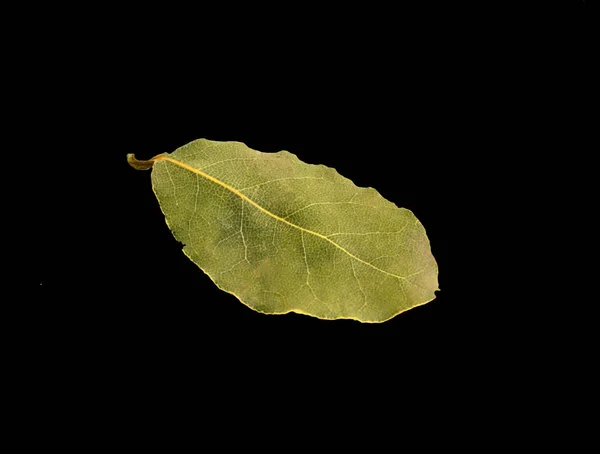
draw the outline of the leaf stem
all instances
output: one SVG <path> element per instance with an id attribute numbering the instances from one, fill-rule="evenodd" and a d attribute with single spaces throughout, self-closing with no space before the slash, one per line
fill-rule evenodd
<path id="1" fill-rule="evenodd" d="M 153 158 L 149 160 L 140 160 L 136 159 L 134 153 L 128 153 L 127 156 L 127 160 L 131 167 L 137 170 L 147 170 L 153 167 L 154 162 L 162 155 L 158 155 Z"/>

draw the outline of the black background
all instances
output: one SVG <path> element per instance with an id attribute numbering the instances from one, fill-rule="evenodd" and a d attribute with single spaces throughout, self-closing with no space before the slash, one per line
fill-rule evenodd
<path id="1" fill-rule="evenodd" d="M 548 132 L 542 119 L 562 101 L 547 76 L 560 68 L 557 55 L 567 56 L 568 29 L 580 20 L 565 14 L 563 29 L 534 16 L 498 8 L 423 2 L 397 15 L 373 8 L 327 14 L 278 11 L 278 17 L 264 15 L 260 23 L 248 21 L 241 10 L 232 15 L 195 14 L 184 18 L 112 14 L 109 22 L 81 23 L 56 33 L 53 40 L 39 39 L 32 50 L 34 65 L 22 74 L 32 103 L 21 103 L 14 116 L 36 123 L 41 145 L 40 196 L 43 206 L 34 236 L 39 240 L 39 279 L 34 279 L 38 297 L 24 308 L 22 338 L 38 371 L 64 378 L 74 388 L 95 384 L 102 399 L 127 392 L 140 406 L 151 389 L 167 387 L 178 396 L 194 396 L 193 384 L 240 380 L 226 391 L 237 396 L 263 391 L 290 396 L 290 382 L 317 387 L 328 397 L 349 382 L 364 399 L 377 398 L 379 385 L 392 395 L 395 384 L 431 383 L 425 392 L 450 397 L 454 386 L 483 386 L 483 395 L 490 397 L 489 379 L 515 379 L 502 364 L 518 361 L 508 348 L 524 323 L 506 304 L 538 303 L 525 292 L 516 297 L 510 284 L 520 280 L 498 270 L 515 256 L 507 241 L 517 223 L 528 234 L 521 209 L 506 202 L 517 184 L 531 177 L 528 165 L 543 156 L 535 141 Z M 362 324 L 351 320 L 326 321 L 295 314 L 268 316 L 250 310 L 231 295 L 221 292 L 183 253 L 167 227 L 150 185 L 150 173 L 136 171 L 126 164 L 127 152 L 144 159 L 173 150 L 197 138 L 240 141 L 264 153 L 286 149 L 308 163 L 330 165 L 360 186 L 373 186 L 387 199 L 412 210 L 426 228 L 439 268 L 440 289 L 435 300 L 382 324 Z M 370 376 L 372 381 L 358 382 L 358 374 Z M 129 32 L 132 21 L 140 28 Z"/>

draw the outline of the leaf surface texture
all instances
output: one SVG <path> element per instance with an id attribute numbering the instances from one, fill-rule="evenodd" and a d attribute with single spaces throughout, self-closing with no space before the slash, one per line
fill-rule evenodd
<path id="1" fill-rule="evenodd" d="M 152 185 L 168 225 L 177 240 L 184 244 L 184 253 L 194 262 L 223 290 L 232 294 L 249 307 L 260 312 L 274 314 L 296 312 L 324 319 L 349 318 L 365 322 L 383 322 L 404 311 L 432 300 L 438 287 L 437 268 L 424 228 L 411 211 L 401 208 L 386 200 L 375 189 L 358 187 L 329 167 L 304 163 L 290 152 L 264 153 L 254 150 L 239 142 L 221 142 L 199 139 L 172 152 L 156 157 L 152 170 Z"/>

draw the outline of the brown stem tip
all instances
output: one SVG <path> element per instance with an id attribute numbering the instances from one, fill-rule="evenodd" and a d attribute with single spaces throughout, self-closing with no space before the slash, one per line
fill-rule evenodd
<path id="1" fill-rule="evenodd" d="M 128 162 L 131 166 L 132 167 L 137 170 L 146 170 L 151 169 L 155 161 L 154 157 L 152 160 L 142 161 L 136 159 L 134 154 L 133 153 L 129 153 L 128 155 L 127 153 L 127 160 Z"/>

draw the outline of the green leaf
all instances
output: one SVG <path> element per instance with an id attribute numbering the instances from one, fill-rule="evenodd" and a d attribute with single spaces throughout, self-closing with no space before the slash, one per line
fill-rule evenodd
<path id="1" fill-rule="evenodd" d="M 149 161 L 137 161 L 133 155 L 128 155 L 128 162 L 137 169 L 152 168 L 152 185 L 168 225 L 176 239 L 184 245 L 183 252 L 206 273 L 219 288 L 234 295 L 244 304 L 257 311 L 270 314 L 299 313 L 326 319 L 350 318 L 363 322 L 383 322 L 402 312 L 433 300 L 438 287 L 437 268 L 424 228 L 410 210 L 396 207 L 372 188 L 360 188 L 331 168 L 304 163 L 290 152 L 264 153 L 253 150 L 238 142 L 219 142 L 200 139 L 183 146 L 171 154 L 162 154 Z"/>

